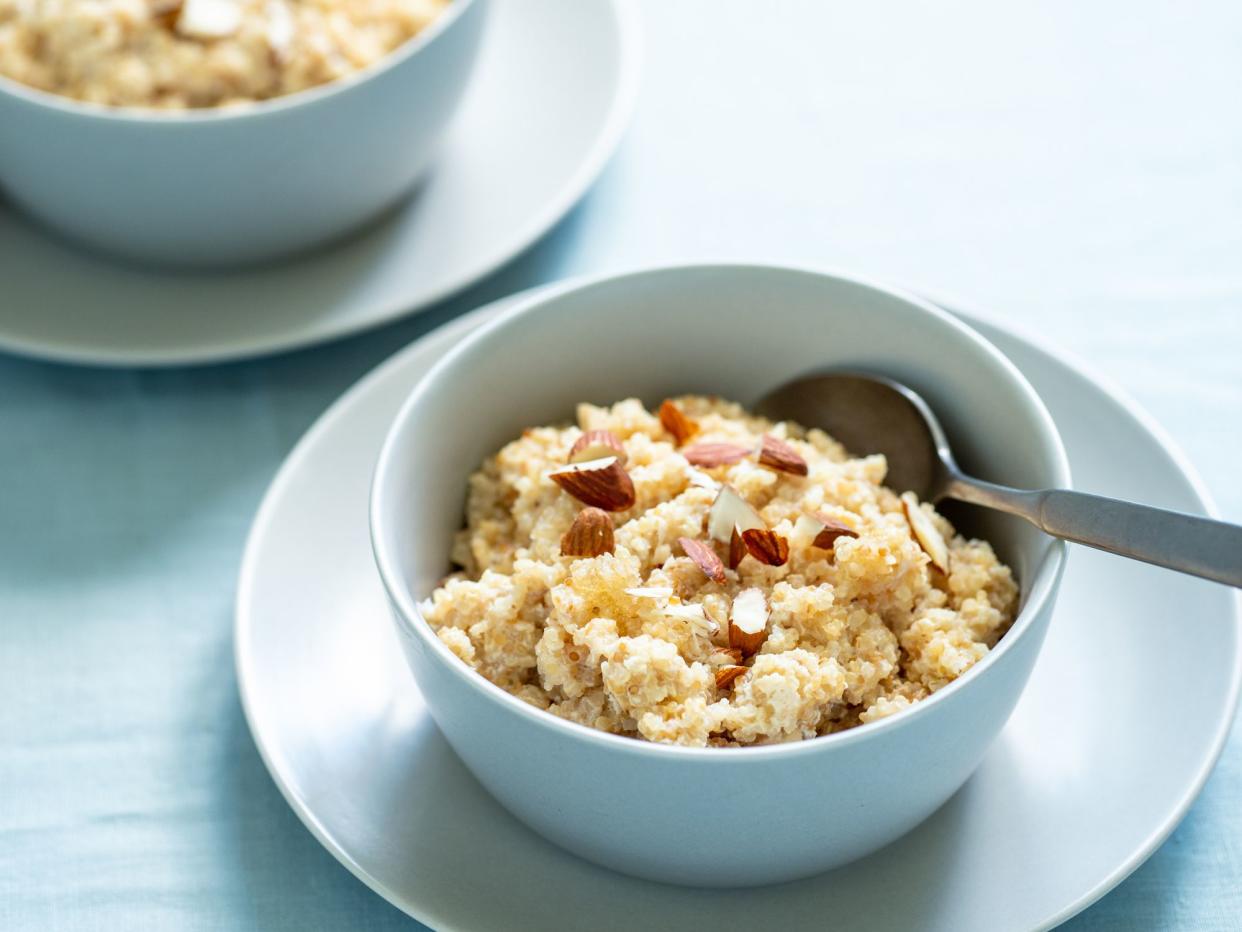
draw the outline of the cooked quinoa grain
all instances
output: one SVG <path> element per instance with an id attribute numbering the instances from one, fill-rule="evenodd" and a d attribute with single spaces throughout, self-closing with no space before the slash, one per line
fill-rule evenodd
<path id="1" fill-rule="evenodd" d="M 719 398 L 687 397 L 673 401 L 696 428 L 684 445 L 635 399 L 606 408 L 580 405 L 577 427 L 531 428 L 470 477 L 465 528 L 454 542 L 453 559 L 459 567 L 424 604 L 425 617 L 456 657 L 494 683 L 538 708 L 593 728 L 652 741 L 698 747 L 770 744 L 827 735 L 899 712 L 962 675 L 994 646 L 1013 620 L 1018 588 L 987 542 L 963 539 L 929 505 L 918 505 L 948 546 L 948 573 L 932 568 L 895 493 L 882 485 L 887 465 L 881 456 L 853 458 L 827 434 L 790 423 L 773 424 Z M 563 465 L 576 440 L 587 430 L 609 430 L 623 445 L 637 501 L 614 514 L 614 551 L 591 557 L 562 555 L 562 539 L 584 506 L 546 474 Z M 782 565 L 767 565 L 748 553 L 717 582 L 686 554 L 680 538 L 704 542 L 727 559 L 728 545 L 708 540 L 705 528 L 722 482 L 739 493 L 769 529 L 790 544 Z M 711 442 L 756 449 L 765 434 L 783 441 L 806 463 L 806 477 L 760 464 L 756 455 L 713 467 L 691 466 L 681 451 Z M 742 591 L 757 590 L 767 612 L 766 639 L 751 657 L 730 646 L 729 621 Z M 798 518 L 813 514 L 853 529 L 818 548 Z M 741 665 L 746 672 L 728 671 L 717 686 L 717 671 Z M 753 609 L 759 595 L 744 595 Z"/>
<path id="2" fill-rule="evenodd" d="M 44 91 L 98 104 L 173 109 L 212 107 L 273 98 L 327 83 L 374 64 L 418 33 L 440 14 L 451 0 L 0 0 L 0 74 Z"/>

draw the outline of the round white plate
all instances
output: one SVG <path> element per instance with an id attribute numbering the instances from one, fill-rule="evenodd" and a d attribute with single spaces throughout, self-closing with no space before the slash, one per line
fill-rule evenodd
<path id="1" fill-rule="evenodd" d="M 471 284 L 518 254 L 560 219 L 594 181 L 621 139 L 636 97 L 640 58 L 633 0 L 506 0 L 493 4 L 476 74 L 435 165 L 415 196 L 363 235 L 304 257 L 247 271 L 207 274 L 157 272 L 120 264 L 65 244 L 0 201 L 0 348 L 42 358 L 107 365 L 166 365 L 223 361 L 300 347 L 375 326 L 422 308 Z"/>
<path id="2" fill-rule="evenodd" d="M 1033 929 L 1061 922 L 1103 895 L 1154 851 L 1189 809 L 1223 746 L 1239 695 L 1238 606 L 1232 590 L 1076 547 L 1049 637 L 1027 691 L 998 742 L 966 786 L 927 822 L 883 851 L 832 873 L 784 886 L 721 893 L 647 883 L 611 873 L 562 852 L 515 821 L 471 778 L 439 734 L 401 657 L 369 551 L 366 498 L 374 459 L 396 409 L 427 367 L 495 308 L 485 308 L 424 337 L 371 373 L 326 412 L 293 451 L 268 492 L 249 538 L 239 582 L 235 657 L 244 707 L 262 757 L 285 797 L 312 832 L 344 865 L 391 903 L 436 929 L 550 929 L 821 928 L 917 928 L 931 930 Z M 1021 368 L 1042 395 L 1063 432 L 1078 487 L 1192 511 L 1212 510 L 1190 469 L 1146 416 L 1094 378 L 1003 328 L 971 319 Z"/>

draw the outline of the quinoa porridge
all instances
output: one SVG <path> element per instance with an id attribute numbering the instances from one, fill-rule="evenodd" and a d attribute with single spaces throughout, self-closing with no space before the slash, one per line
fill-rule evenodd
<path id="1" fill-rule="evenodd" d="M 721 747 L 785 742 L 833 733 L 901 711 L 961 676 L 996 644 L 1013 620 L 1018 588 L 987 542 L 963 539 L 932 507 L 886 488 L 883 456 L 853 458 L 825 432 L 753 417 L 736 404 L 704 396 L 668 400 L 654 415 L 633 399 L 609 407 L 578 406 L 578 426 L 529 428 L 470 477 L 465 523 L 451 554 L 458 567 L 422 606 L 425 617 L 451 652 L 478 673 L 537 708 L 596 729 L 663 743 Z"/>
<path id="2" fill-rule="evenodd" d="M 0 75 L 51 93 L 99 104 L 174 109 L 213 107 L 273 98 L 327 83 L 374 64 L 418 33 L 446 8 L 451 0 L 0 0 Z"/>

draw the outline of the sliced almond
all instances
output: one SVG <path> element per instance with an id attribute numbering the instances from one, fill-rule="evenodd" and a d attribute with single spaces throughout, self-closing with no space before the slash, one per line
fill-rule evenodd
<path id="1" fill-rule="evenodd" d="M 734 682 L 748 671 L 749 667 L 738 665 L 733 665 L 720 668 L 716 671 L 715 678 L 715 684 L 718 689 L 723 689 L 730 688 Z"/>
<path id="2" fill-rule="evenodd" d="M 627 595 L 638 598 L 649 598 L 659 600 L 666 600 L 671 598 L 674 590 L 670 587 L 657 587 L 631 587 L 624 590 Z"/>
<path id="3" fill-rule="evenodd" d="M 567 456 L 567 462 L 573 464 L 615 456 L 623 467 L 627 463 L 628 457 L 620 440 L 609 430 L 588 430 L 581 435 L 571 447 Z"/>
<path id="4" fill-rule="evenodd" d="M 233 0 L 185 0 L 180 9 L 175 24 L 176 32 L 187 37 L 206 40 L 223 38 L 233 35 L 242 27 L 243 14 L 240 4 Z"/>
<path id="5" fill-rule="evenodd" d="M 796 519 L 791 530 L 790 539 L 791 545 L 797 548 L 810 548 L 825 525 L 815 516 L 803 513 Z"/>
<path id="6" fill-rule="evenodd" d="M 714 479 L 709 475 L 690 465 L 687 469 L 687 473 L 689 485 L 714 490 L 719 490 L 721 483 Z"/>
<path id="7" fill-rule="evenodd" d="M 735 527 L 732 532 L 729 544 L 728 561 L 728 568 L 735 571 L 747 552 L 747 549 L 741 533 Z"/>
<path id="8" fill-rule="evenodd" d="M 722 584 L 726 581 L 724 565 L 720 558 L 709 544 L 682 536 L 679 541 L 684 553 L 699 567 L 702 572 L 715 582 Z"/>
<path id="9" fill-rule="evenodd" d="M 740 664 L 743 659 L 743 655 L 740 649 L 734 648 L 717 648 L 713 652 L 709 659 L 709 663 L 715 665 L 724 666 Z"/>
<path id="10" fill-rule="evenodd" d="M 563 536 L 561 542 L 561 553 L 566 556 L 583 557 L 592 557 L 614 552 L 614 525 L 611 515 L 599 508 L 589 507 L 579 512 L 570 528 Z"/>
<path id="11" fill-rule="evenodd" d="M 813 546 L 824 549 L 833 549 L 837 540 L 842 537 L 857 539 L 860 535 L 856 530 L 845 524 L 820 513 L 815 513 L 812 517 L 823 525 L 822 529 L 818 532 L 813 541 Z"/>
<path id="12" fill-rule="evenodd" d="M 858 532 L 844 524 L 820 513 L 801 514 L 794 525 L 791 535 L 791 542 L 800 547 L 815 547 L 828 550 L 834 549 L 836 540 L 841 537 L 858 538 Z"/>
<path id="13" fill-rule="evenodd" d="M 709 512 L 707 532 L 709 537 L 722 543 L 730 543 L 735 529 L 742 532 L 748 529 L 766 527 L 758 514 L 738 492 L 728 485 L 722 485 Z"/>
<path id="14" fill-rule="evenodd" d="M 720 627 L 714 620 L 708 617 L 703 605 L 694 603 L 688 604 L 679 604 L 667 606 L 664 611 L 667 616 L 688 622 L 697 634 L 709 638 L 720 632 Z"/>
<path id="15" fill-rule="evenodd" d="M 770 435 L 765 435 L 762 439 L 760 447 L 758 460 L 760 464 L 775 470 L 805 477 L 808 473 L 808 466 L 804 458 L 788 443 Z"/>
<path id="16" fill-rule="evenodd" d="M 739 462 L 748 457 L 751 452 L 748 448 L 733 444 L 725 443 L 702 443 L 687 447 L 680 452 L 692 465 L 707 468 L 714 468 Z"/>
<path id="17" fill-rule="evenodd" d="M 738 649 L 746 656 L 756 653 L 766 639 L 769 614 L 767 603 L 762 591 L 756 588 L 748 588 L 740 592 L 734 597 L 728 633 L 730 647 Z"/>
<path id="18" fill-rule="evenodd" d="M 717 616 L 717 612 L 710 601 L 706 601 L 701 604 L 704 610 L 705 615 L 714 628 L 717 634 L 724 629 L 727 637 L 728 613 L 726 607 L 723 620 Z"/>
<path id="19" fill-rule="evenodd" d="M 267 21 L 266 36 L 268 44 L 278 62 L 282 63 L 288 60 L 293 44 L 297 27 L 292 13 L 284 0 L 268 0 L 265 7 Z"/>
<path id="20" fill-rule="evenodd" d="M 665 400 L 661 405 L 658 413 L 661 424 L 674 437 L 677 446 L 681 446 L 698 431 L 699 427 L 698 423 L 684 414 L 679 407 L 669 400 Z"/>
<path id="21" fill-rule="evenodd" d="M 568 493 L 586 505 L 613 512 L 627 509 L 634 504 L 636 496 L 632 481 L 616 456 L 565 465 L 546 474 Z"/>
<path id="22" fill-rule="evenodd" d="M 742 532 L 742 538 L 748 552 L 758 561 L 770 566 L 781 566 L 787 562 L 789 554 L 789 543 L 786 538 L 766 528 L 760 529 L 748 529 Z"/>
<path id="23" fill-rule="evenodd" d="M 931 519 L 920 506 L 917 497 L 911 492 L 906 492 L 901 495 L 902 506 L 915 538 L 930 559 L 932 565 L 942 573 L 947 574 L 949 566 L 949 550 L 944 538 Z"/>

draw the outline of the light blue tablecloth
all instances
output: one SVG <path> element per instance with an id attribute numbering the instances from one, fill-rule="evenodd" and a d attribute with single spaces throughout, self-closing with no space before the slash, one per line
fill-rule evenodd
<path id="1" fill-rule="evenodd" d="M 479 302 L 560 276 L 690 258 L 742 257 L 837 265 L 973 303 L 1079 353 L 1127 388 L 1162 421 L 1198 465 L 1227 517 L 1242 521 L 1242 107 L 1242 4 L 1217 0 L 1200 3 L 946 0 L 933 4 L 652 0 L 646 4 L 647 72 L 638 118 L 626 145 L 593 194 L 541 244 L 500 274 L 430 314 L 336 345 L 265 361 L 176 372 L 90 371 L 0 357 L 0 929 L 16 931 L 399 929 L 416 926 L 356 881 L 322 850 L 283 803 L 257 757 L 237 703 L 231 653 L 232 597 L 244 534 L 272 472 L 311 420 L 355 379 L 406 342 Z M 1242 929 L 1242 746 L 1236 736 L 1197 805 L 1169 842 L 1122 887 L 1070 924 L 1077 929 Z"/>

